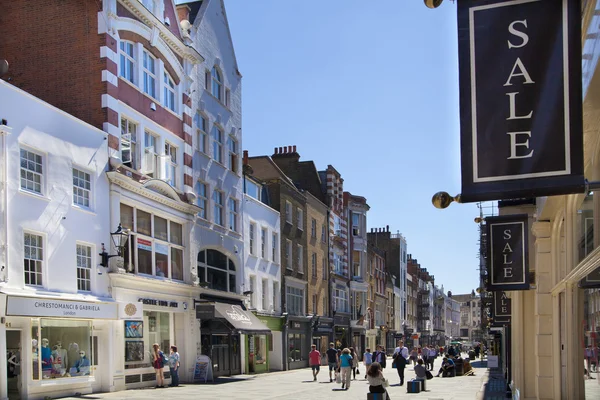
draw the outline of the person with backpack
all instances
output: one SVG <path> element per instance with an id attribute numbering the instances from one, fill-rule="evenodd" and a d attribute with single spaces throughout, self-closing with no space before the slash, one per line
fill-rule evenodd
<path id="1" fill-rule="evenodd" d="M 393 357 L 395 367 L 397 370 L 398 375 L 400 379 L 400 386 L 404 385 L 404 374 L 406 365 L 408 362 L 407 358 L 409 354 L 408 355 L 408 350 L 404 345 L 403 341 L 399 341 L 392 357 Z"/>
<path id="2" fill-rule="evenodd" d="M 160 349 L 159 344 L 155 343 L 154 342 L 153 346 L 153 351 L 152 355 L 153 361 L 153 366 L 155 370 L 157 385 L 156 383 L 156 388 L 164 388 L 164 375 L 163 371 L 165 363 L 166 358 L 164 354 Z"/>

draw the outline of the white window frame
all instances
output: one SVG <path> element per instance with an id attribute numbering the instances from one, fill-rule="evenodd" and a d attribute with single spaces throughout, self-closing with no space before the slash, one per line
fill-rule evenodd
<path id="1" fill-rule="evenodd" d="M 361 228 L 360 230 L 361 220 L 361 214 L 356 212 L 352 212 L 352 217 L 351 215 L 352 221 L 352 232 L 353 236 L 360 236 Z M 356 215 L 357 222 L 355 223 L 354 219 Z"/>
<path id="2" fill-rule="evenodd" d="M 163 104 L 165 107 L 173 112 L 177 113 L 177 93 L 176 89 L 177 87 L 174 82 L 174 81 L 168 72 L 164 70 L 163 75 L 163 82 L 164 80 L 163 89 Z"/>
<path id="3" fill-rule="evenodd" d="M 335 286 L 332 295 L 335 307 L 335 312 L 349 312 L 349 298 L 347 289 L 343 289 Z M 341 310 L 340 308 L 341 305 Z"/>
<path id="4" fill-rule="evenodd" d="M 232 197 L 229 197 L 228 202 L 228 227 L 231 231 L 236 232 L 238 231 L 238 209 L 239 211 L 238 203 L 236 199 Z"/>
<path id="5" fill-rule="evenodd" d="M 168 183 L 173 187 L 177 187 L 178 181 L 178 147 L 171 143 L 165 140 L 164 154 L 165 166 L 165 175 L 164 180 Z"/>
<path id="6" fill-rule="evenodd" d="M 238 156 L 239 151 L 238 144 L 237 140 L 232 136 L 230 134 L 229 138 L 228 149 L 228 155 L 229 153 L 228 160 L 229 164 L 228 166 L 231 171 L 238 174 L 238 160 L 239 154 Z"/>
<path id="7" fill-rule="evenodd" d="M 303 246 L 298 244 L 297 247 L 297 252 L 298 252 L 297 256 L 298 270 L 297 268 L 298 273 L 304 273 L 303 262 Z"/>
<path id="8" fill-rule="evenodd" d="M 213 158 L 217 163 L 223 164 L 223 140 L 224 132 L 220 127 L 215 124 L 214 123 L 211 130 Z"/>
<path id="9" fill-rule="evenodd" d="M 263 278 L 262 280 L 261 287 L 261 292 L 262 296 L 261 301 L 261 306 L 263 311 L 268 311 L 269 309 L 269 303 L 268 305 L 269 296 L 268 291 L 269 287 L 268 283 L 268 279 Z"/>
<path id="10" fill-rule="evenodd" d="M 45 155 L 24 146 L 20 146 L 20 190 L 30 193 L 32 193 L 43 196 L 45 191 L 44 183 L 45 183 L 44 177 L 45 165 Z M 23 161 L 25 160 L 27 167 L 23 168 Z M 39 177 L 39 183 L 34 179 Z M 39 185 L 39 192 L 36 188 L 36 185 Z M 26 178 L 22 178 L 24 174 Z M 28 186 L 32 186 L 31 190 Z"/>
<path id="11" fill-rule="evenodd" d="M 286 268 L 289 270 L 293 270 L 293 245 L 291 240 L 287 239 L 286 240 Z"/>
<path id="12" fill-rule="evenodd" d="M 272 257 L 272 262 L 279 264 L 278 255 L 278 244 L 279 242 L 278 237 L 278 233 L 274 232 L 272 234 L 271 240 L 272 238 L 272 244 L 271 249 L 272 249 L 271 253 Z"/>
<path id="13" fill-rule="evenodd" d="M 137 134 L 139 125 L 132 120 L 124 116 L 121 116 L 121 134 L 120 143 L 121 149 L 120 151 L 122 164 L 130 164 L 128 168 L 137 169 Z M 129 159 L 123 156 L 125 151 L 129 151 Z"/>
<path id="14" fill-rule="evenodd" d="M 143 152 L 143 156 L 141 172 L 145 175 L 154 178 L 158 176 L 159 169 L 158 166 L 158 159 L 157 146 L 159 139 L 156 135 L 146 129 L 144 132 Z"/>
<path id="15" fill-rule="evenodd" d="M 218 225 L 224 227 L 224 220 L 223 209 L 224 205 L 223 204 L 223 200 L 225 196 L 224 192 L 217 190 L 213 190 L 213 222 Z"/>
<path id="16" fill-rule="evenodd" d="M 72 200 L 74 206 L 90 210 L 92 209 L 92 186 L 91 173 L 75 166 L 72 167 L 73 179 L 73 196 Z M 85 200 L 87 200 L 87 205 L 85 204 Z M 83 204 L 79 202 L 81 200 Z"/>
<path id="17" fill-rule="evenodd" d="M 322 243 L 326 243 L 326 239 L 327 235 L 326 225 L 324 223 L 322 226 L 321 239 Z"/>
<path id="18" fill-rule="evenodd" d="M 286 292 L 285 290 L 286 298 L 286 302 L 287 312 L 291 315 L 305 315 L 305 301 L 306 291 L 304 287 L 298 287 L 295 285 L 286 285 Z M 290 307 L 290 297 L 297 299 L 292 303 L 295 305 L 300 305 L 300 309 L 298 310 L 294 307 Z"/>
<path id="19" fill-rule="evenodd" d="M 203 210 L 198 213 L 200 218 L 208 220 L 208 205 L 209 203 L 207 195 L 208 191 L 208 185 L 201 181 L 196 181 L 197 206 Z M 203 187 L 203 194 L 201 194 L 199 189 Z"/>
<path id="20" fill-rule="evenodd" d="M 213 66 L 210 73 L 211 79 L 211 89 L 210 93 L 220 102 L 222 102 L 223 84 L 223 74 L 217 66 Z"/>
<path id="21" fill-rule="evenodd" d="M 148 51 L 144 49 L 142 57 L 142 72 L 143 70 L 142 88 L 143 92 L 152 98 L 157 99 L 156 93 L 157 69 L 157 59 Z M 152 66 L 152 70 L 150 69 L 150 65 Z"/>
<path id="22" fill-rule="evenodd" d="M 197 145 L 197 150 L 205 154 L 208 154 L 207 144 L 208 140 L 208 135 L 207 131 L 208 125 L 208 118 L 203 114 L 197 111 L 195 118 L 195 124 L 197 135 L 197 140 L 196 147 Z"/>
<path id="23" fill-rule="evenodd" d="M 135 43 L 131 42 L 132 41 L 121 40 L 119 44 L 119 76 L 130 83 L 135 84 L 136 68 L 137 61 L 135 57 L 136 49 Z M 128 50 L 128 46 L 130 46 L 131 54 Z"/>
<path id="24" fill-rule="evenodd" d="M 94 257 L 94 253 L 93 246 L 86 243 L 78 242 L 76 244 L 76 255 L 77 277 L 77 287 L 79 292 L 92 292 L 92 268 Z M 88 254 L 83 254 L 84 249 Z"/>
<path id="25" fill-rule="evenodd" d="M 45 258 L 45 236 L 39 233 L 30 231 L 24 231 L 23 236 L 23 246 L 24 254 L 23 252 L 24 266 L 24 284 L 28 286 L 42 287 L 44 282 Z M 26 236 L 37 239 L 35 245 L 26 244 Z M 31 257 L 31 252 L 35 250 L 37 255 L 35 257 Z M 39 249 L 41 253 L 41 258 L 39 258 L 37 254 Z M 26 248 L 29 248 L 29 256 L 28 258 Z M 31 263 L 34 263 L 34 269 L 31 268 Z M 27 278 L 28 274 L 30 283 L 27 283 Z M 32 283 L 32 278 L 34 278 L 35 283 Z M 26 264 L 29 267 L 25 267 Z"/>
<path id="26" fill-rule="evenodd" d="M 256 230 L 256 224 L 254 223 L 250 223 L 249 226 L 249 254 L 255 256 L 255 250 Z"/>
<path id="27" fill-rule="evenodd" d="M 303 224 L 303 211 L 301 208 L 297 208 L 297 229 L 302 230 L 303 230 L 304 225 Z"/>
<path id="28" fill-rule="evenodd" d="M 261 228 L 261 256 L 263 259 L 267 259 L 267 253 L 266 255 L 267 247 L 267 240 L 268 230 L 265 228 Z"/>
<path id="29" fill-rule="evenodd" d="M 286 200 L 285 203 L 285 221 L 290 224 L 292 224 L 293 220 L 292 211 L 292 203 Z"/>

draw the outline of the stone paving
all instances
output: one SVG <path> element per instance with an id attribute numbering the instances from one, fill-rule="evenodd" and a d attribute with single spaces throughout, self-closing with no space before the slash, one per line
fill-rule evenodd
<path id="1" fill-rule="evenodd" d="M 298 400 L 326 400 L 330 399 L 351 400 L 366 400 L 369 386 L 364 378 L 364 368 L 361 364 L 360 370 L 362 374 L 356 381 L 352 381 L 349 390 L 343 391 L 340 384 L 330 383 L 327 368 L 322 368 L 316 383 L 312 379 L 311 369 L 305 369 L 282 372 L 275 372 L 252 376 L 245 375 L 222 379 L 217 379 L 216 383 L 200 384 L 184 384 L 176 388 L 131 390 L 111 393 L 94 394 L 67 398 L 71 399 L 136 399 L 167 398 L 171 400 L 198 398 L 242 400 L 256 399 L 265 400 L 291 399 Z M 434 378 L 426 383 L 427 391 L 419 394 L 406 394 L 406 386 L 399 386 L 399 379 L 395 370 L 387 368 L 384 373 L 391 383 L 388 391 L 392 400 L 400 398 L 412 398 L 426 400 L 460 400 L 481 398 L 482 387 L 488 371 L 484 368 L 475 369 L 475 376 L 465 376 L 450 378 Z M 410 366 L 405 372 L 405 378 L 412 379 L 416 375 Z"/>

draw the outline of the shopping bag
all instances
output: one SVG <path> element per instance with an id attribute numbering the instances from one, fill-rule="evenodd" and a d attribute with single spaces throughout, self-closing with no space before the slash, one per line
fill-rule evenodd
<path id="1" fill-rule="evenodd" d="M 341 378 L 341 374 L 340 373 L 336 373 L 335 376 L 335 380 L 337 384 L 338 382 L 338 384 L 342 382 Z"/>
<path id="2" fill-rule="evenodd" d="M 429 380 L 433 378 L 433 376 L 431 372 L 427 370 L 425 371 L 426 375 L 426 379 Z"/>

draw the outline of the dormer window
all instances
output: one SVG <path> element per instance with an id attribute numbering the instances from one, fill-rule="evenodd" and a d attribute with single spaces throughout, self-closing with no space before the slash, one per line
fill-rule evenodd
<path id="1" fill-rule="evenodd" d="M 211 75 L 211 91 L 212 95 L 220 101 L 222 101 L 222 95 L 221 97 L 222 89 L 222 77 L 220 72 L 217 68 L 216 66 L 212 68 Z"/>
<path id="2" fill-rule="evenodd" d="M 174 112 L 176 112 L 175 103 L 175 85 L 168 73 L 164 72 L 164 94 L 163 92 L 164 100 L 164 106 Z"/>

